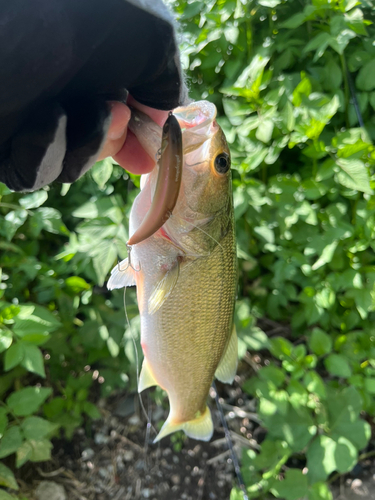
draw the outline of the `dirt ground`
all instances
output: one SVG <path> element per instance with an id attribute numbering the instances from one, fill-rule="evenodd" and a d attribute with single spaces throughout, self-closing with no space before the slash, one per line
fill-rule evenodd
<path id="1" fill-rule="evenodd" d="M 148 423 L 139 405 L 138 394 L 99 403 L 103 418 L 93 423 L 88 435 L 87 430 L 79 429 L 70 443 L 63 440 L 55 441 L 52 462 L 23 467 L 21 478 L 22 490 L 30 500 L 51 500 L 51 493 L 55 500 L 65 499 L 47 489 L 46 496 L 40 496 L 40 482 L 47 481 L 63 486 L 67 499 L 92 500 L 128 500 L 132 499 L 171 500 L 227 500 L 236 480 L 230 452 L 220 422 L 220 416 L 211 393 L 211 406 L 215 427 L 214 435 L 210 443 L 200 442 L 187 438 L 181 433 L 166 438 L 157 444 L 151 444 L 157 432 Z M 224 388 L 226 398 L 221 400 L 231 431 L 236 453 L 240 456 L 243 448 L 258 448 L 256 437 L 261 429 L 255 410 L 255 401 L 243 400 L 241 390 L 237 388 Z M 156 406 L 146 395 L 145 406 L 150 408 L 152 425 L 166 418 L 168 412 Z"/>
<path id="2" fill-rule="evenodd" d="M 103 418 L 90 423 L 84 428 L 78 429 L 71 441 L 55 440 L 51 461 L 40 464 L 26 464 L 17 474 L 22 493 L 31 500 L 229 500 L 232 487 L 237 484 L 234 468 L 215 401 L 215 390 L 211 390 L 209 401 L 215 428 L 214 436 L 209 443 L 200 442 L 187 438 L 181 433 L 165 438 L 157 444 L 152 444 L 156 434 L 155 427 L 165 421 L 169 409 L 157 405 L 151 389 L 143 393 L 144 412 L 140 405 L 138 394 L 123 394 L 97 402 Z M 241 391 L 241 384 L 264 362 L 257 356 L 248 356 L 241 363 L 233 386 L 217 384 L 218 395 L 229 427 L 236 454 L 240 459 L 244 449 L 258 449 L 265 435 L 256 412 L 256 401 Z M 332 485 L 334 500 L 375 500 L 375 462 L 373 456 L 357 465 L 351 473 L 337 479 Z"/>

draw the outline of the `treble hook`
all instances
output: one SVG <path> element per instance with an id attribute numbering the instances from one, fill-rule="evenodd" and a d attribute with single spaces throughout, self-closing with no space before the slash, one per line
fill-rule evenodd
<path id="1" fill-rule="evenodd" d="M 125 268 L 121 268 L 120 263 L 118 263 L 118 271 L 121 272 L 125 272 L 129 267 L 135 271 L 136 272 L 142 271 L 141 270 L 141 265 L 139 262 L 139 268 L 137 269 L 132 265 L 131 258 L 131 254 L 132 246 L 130 245 L 126 245 L 128 253 L 128 263 L 126 267 Z"/>
<path id="2" fill-rule="evenodd" d="M 155 160 L 157 164 L 160 160 L 162 153 L 162 148 L 159 148 L 155 155 Z"/>

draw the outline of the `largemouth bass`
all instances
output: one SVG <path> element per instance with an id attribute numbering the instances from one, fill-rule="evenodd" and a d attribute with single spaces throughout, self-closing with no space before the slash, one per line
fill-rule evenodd
<path id="1" fill-rule="evenodd" d="M 109 289 L 136 285 L 141 322 L 141 341 L 144 357 L 138 388 L 139 392 L 157 384 L 167 392 L 170 404 L 170 413 L 155 441 L 180 429 L 194 439 L 209 440 L 213 432 L 212 418 L 206 401 L 214 377 L 227 384 L 233 381 L 237 367 L 237 338 L 233 322 L 233 315 L 237 282 L 235 238 L 229 149 L 224 135 L 216 120 L 216 107 L 209 102 L 201 101 L 176 109 L 173 114 L 182 130 L 183 159 L 181 186 L 172 215 L 156 233 L 131 247 L 131 267 L 127 258 L 113 269 L 108 284 Z M 158 169 L 156 168 L 141 180 L 141 191 L 131 208 L 129 233 L 131 238 L 145 219 L 157 193 Z M 162 129 L 156 130 L 155 123 L 148 129 L 139 124 L 150 144 L 161 144 Z"/>

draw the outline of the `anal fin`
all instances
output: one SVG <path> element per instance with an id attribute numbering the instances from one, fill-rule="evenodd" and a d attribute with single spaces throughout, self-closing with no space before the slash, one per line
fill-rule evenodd
<path id="1" fill-rule="evenodd" d="M 134 271 L 131 266 L 128 265 L 128 258 L 126 258 L 116 266 L 112 269 L 110 278 L 109 279 L 107 285 L 108 290 L 116 289 L 126 287 L 135 286 L 136 282 L 135 278 Z"/>
<path id="2" fill-rule="evenodd" d="M 222 357 L 215 373 L 215 377 L 220 381 L 224 383 L 232 383 L 235 377 L 237 369 L 238 359 L 238 347 L 237 336 L 236 331 L 234 323 L 233 325 L 230 340 Z"/>
<path id="3" fill-rule="evenodd" d="M 148 388 L 153 386 L 158 385 L 158 384 L 153 375 L 151 371 L 148 363 L 146 359 L 144 358 L 141 371 L 139 378 L 138 385 L 138 391 L 139 393 Z"/>
<path id="4" fill-rule="evenodd" d="M 180 269 L 180 265 L 178 259 L 176 263 L 158 283 L 155 287 L 148 301 L 148 313 L 151 315 L 155 313 L 163 304 L 169 296 L 173 290 L 177 282 L 179 275 Z"/>
<path id="5" fill-rule="evenodd" d="M 154 443 L 158 442 L 163 438 L 170 434 L 178 431 L 183 430 L 187 436 L 197 440 L 208 441 L 210 440 L 213 434 L 213 424 L 210 410 L 207 406 L 204 413 L 193 420 L 187 422 L 179 423 L 174 423 L 170 421 L 170 416 L 166 421 L 154 441 Z"/>

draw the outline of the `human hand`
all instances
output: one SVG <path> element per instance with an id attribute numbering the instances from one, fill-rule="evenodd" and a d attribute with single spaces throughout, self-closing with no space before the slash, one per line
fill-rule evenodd
<path id="1" fill-rule="evenodd" d="M 131 112 L 128 106 L 124 103 L 111 101 L 111 110 L 112 120 L 108 130 L 106 140 L 100 152 L 98 160 L 102 160 L 111 155 L 120 166 L 134 174 L 144 174 L 149 172 L 155 167 L 155 160 L 149 156 L 140 144 L 136 137 L 128 128 L 128 124 L 131 116 Z M 139 103 L 129 96 L 127 103 L 145 113 L 162 127 L 168 116 L 168 111 L 163 111 L 154 109 Z"/>

